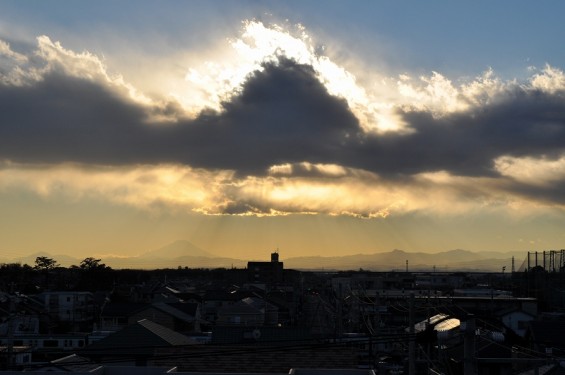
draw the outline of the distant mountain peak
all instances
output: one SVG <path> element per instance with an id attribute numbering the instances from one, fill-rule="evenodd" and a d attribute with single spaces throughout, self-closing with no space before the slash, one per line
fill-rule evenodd
<path id="1" fill-rule="evenodd" d="M 141 255 L 143 257 L 152 258 L 150 257 L 172 259 L 186 256 L 203 257 L 214 257 L 214 255 L 204 250 L 187 240 L 176 240 L 176 241 L 155 250 L 147 252 Z"/>
<path id="2" fill-rule="evenodd" d="M 448 253 L 453 254 L 461 253 L 470 254 L 474 252 L 468 250 L 462 249 L 452 249 L 454 250 L 449 250 L 444 253 Z"/>

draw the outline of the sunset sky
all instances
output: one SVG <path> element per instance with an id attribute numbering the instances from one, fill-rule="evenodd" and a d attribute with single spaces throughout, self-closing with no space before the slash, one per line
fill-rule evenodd
<path id="1" fill-rule="evenodd" d="M 0 261 L 40 251 L 78 256 L 138 255 L 178 240 L 187 240 L 217 256 L 268 259 L 270 251 L 278 248 L 282 259 L 302 255 L 336 256 L 394 250 L 437 252 L 454 249 L 514 252 L 565 248 L 565 35 L 563 2 L 503 1 L 452 2 L 448 1 L 10 1 L 0 1 Z"/>

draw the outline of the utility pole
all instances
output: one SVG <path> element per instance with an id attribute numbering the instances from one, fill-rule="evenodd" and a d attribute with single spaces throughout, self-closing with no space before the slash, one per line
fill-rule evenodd
<path id="1" fill-rule="evenodd" d="M 376 364 L 376 356 L 375 354 L 380 350 L 378 341 L 380 334 L 380 307 L 379 292 L 377 291 L 375 295 L 374 308 L 375 308 L 374 323 L 374 335 L 376 338 L 377 342 L 375 343 L 375 347 L 371 353 L 372 364 Z"/>
<path id="2" fill-rule="evenodd" d="M 408 357 L 409 365 L 409 375 L 416 375 L 415 337 L 415 319 L 414 315 L 415 305 L 415 294 L 411 292 L 409 302 L 409 359 Z"/>
<path id="3" fill-rule="evenodd" d="M 343 335 L 343 330 L 342 303 L 342 285 L 343 284 L 339 283 L 339 293 L 336 299 L 336 311 L 337 315 L 336 334 L 336 338 L 341 340 L 341 339 Z"/>
<path id="4" fill-rule="evenodd" d="M 7 360 L 7 370 L 12 370 L 14 367 L 14 347 L 13 343 L 14 339 L 14 328 L 15 308 L 15 300 L 14 296 L 10 295 L 9 298 L 9 312 L 8 325 Z"/>
<path id="5" fill-rule="evenodd" d="M 464 375 L 477 375 L 477 362 L 475 354 L 475 333 L 476 325 L 475 318 L 473 314 L 468 314 L 466 322 L 464 336 Z"/>

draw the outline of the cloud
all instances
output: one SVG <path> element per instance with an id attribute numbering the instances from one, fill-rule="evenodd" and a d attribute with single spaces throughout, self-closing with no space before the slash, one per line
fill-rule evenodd
<path id="1" fill-rule="evenodd" d="M 284 39 L 276 28 L 268 41 L 257 39 L 264 25 L 248 24 L 247 45 L 242 39 L 233 43 L 242 51 L 257 43 L 259 50 L 242 81 L 229 81 L 217 108 L 203 108 L 193 117 L 171 98 L 147 97 L 117 75 L 111 75 L 101 59 L 87 52 L 76 53 L 45 37 L 39 37 L 36 53 L 29 57 L 13 51 L 7 43 L 0 42 L 0 158 L 20 165 L 77 166 L 67 182 L 71 191 L 90 191 L 88 186 L 75 183 L 78 174 L 94 173 L 85 166 L 112 168 L 108 191 L 99 189 L 117 202 L 141 206 L 166 202 L 209 214 L 274 214 L 314 212 L 386 217 L 389 213 L 434 209 L 417 197 L 420 193 L 430 197 L 436 188 L 453 209 L 483 202 L 494 205 L 522 200 L 561 205 L 565 172 L 543 180 L 526 176 L 515 165 L 546 166 L 555 161 L 561 169 L 565 142 L 565 82 L 563 72 L 549 66 L 524 82 L 500 81 L 490 69 L 478 78 L 458 85 L 438 73 L 415 80 L 404 74 L 396 82 L 395 102 L 373 101 L 375 94 L 359 86 L 354 76 L 307 45 L 308 37 Z M 159 178 L 149 185 L 159 198 L 151 199 L 141 193 L 144 179 L 177 174 L 185 175 L 172 185 Z M 175 199 L 174 194 L 184 197 L 192 189 L 203 200 Z M 120 197 L 118 184 L 140 187 Z M 40 186 L 52 186 L 53 182 L 43 183 L 36 173 L 30 178 Z M 213 182 L 211 192 L 195 181 Z M 379 126 L 379 121 L 397 121 L 396 126 Z M 36 191 L 49 196 L 51 189 L 38 187 Z M 159 191 L 158 184 L 173 187 L 165 192 Z M 3 169 L 2 173 L 11 180 L 16 175 Z M 120 167 L 132 173 L 120 177 Z M 281 44 L 293 47 L 286 50 L 277 49 Z M 175 173 L 163 171 L 168 168 L 177 168 Z M 452 204 L 463 197 L 465 203 Z M 481 185 L 471 190 L 467 185 Z"/>
<path id="2" fill-rule="evenodd" d="M 383 218 L 413 213 L 450 216 L 473 212 L 484 214 L 510 211 L 514 215 L 530 214 L 539 211 L 549 204 L 547 200 L 532 199 L 517 189 L 519 185 L 506 178 L 456 177 L 444 172 L 419 174 L 400 181 L 387 180 L 369 172 L 322 165 L 299 165 L 304 170 L 313 172 L 296 175 L 248 176 L 239 178 L 229 171 L 213 171 L 176 165 L 97 166 L 72 164 L 44 165 L 22 164 L 3 162 L 0 166 L 0 192 L 21 191 L 30 191 L 45 199 L 64 200 L 74 202 L 84 200 L 110 202 L 114 204 L 134 207 L 155 214 L 190 211 L 210 215 L 246 215 L 263 216 L 297 214 L 347 215 L 363 218 Z"/>
<path id="3" fill-rule="evenodd" d="M 546 203 L 547 204 L 565 205 L 565 155 L 555 159 L 542 157 L 512 157 L 506 156 L 500 158 L 495 161 L 495 165 L 500 174 L 512 181 L 508 188 L 509 192 Z"/>
<path id="4" fill-rule="evenodd" d="M 82 165 L 67 163 L 54 165 L 5 163 L 0 163 L 0 191 L 19 190 L 27 190 L 46 198 L 63 198 L 73 201 L 84 199 L 103 200 L 122 205 L 126 205 L 157 212 L 165 206 L 167 210 L 202 211 L 218 212 L 222 209 L 216 208 L 223 199 L 218 191 L 220 186 L 231 182 L 234 173 L 224 172 L 213 172 L 175 165 L 97 166 Z"/>
<path id="5" fill-rule="evenodd" d="M 357 120 L 348 109 L 346 101 L 329 95 L 314 76 L 311 68 L 282 58 L 279 63 L 265 64 L 263 69 L 249 78 L 240 95 L 223 104 L 224 110 L 220 112 L 203 112 L 194 120 L 180 119 L 174 123 L 151 122 L 151 113 L 144 107 L 95 82 L 55 72 L 48 72 L 35 85 L 0 86 L 0 151 L 1 158 L 17 161 L 40 162 L 72 162 L 100 164 L 181 163 L 199 167 L 219 169 L 232 169 L 242 173 L 264 173 L 272 165 L 283 162 L 322 161 L 336 157 L 333 152 L 342 148 L 348 137 L 360 131 Z"/>

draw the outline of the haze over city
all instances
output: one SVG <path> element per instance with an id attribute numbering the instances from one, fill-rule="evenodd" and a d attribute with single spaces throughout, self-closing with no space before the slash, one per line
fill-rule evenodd
<path id="1" fill-rule="evenodd" d="M 519 252 L 561 249 L 565 240 L 565 65 L 563 3 L 505 2 L 403 2 L 203 1 L 37 2 L 1 1 L 0 12 L 0 259 L 11 259 L 42 251 L 80 257 L 136 256 L 184 239 L 215 256 L 245 259 L 265 259 L 277 248 L 284 258 L 302 256 L 343 256 L 400 250 L 429 253 L 453 250 Z"/>

